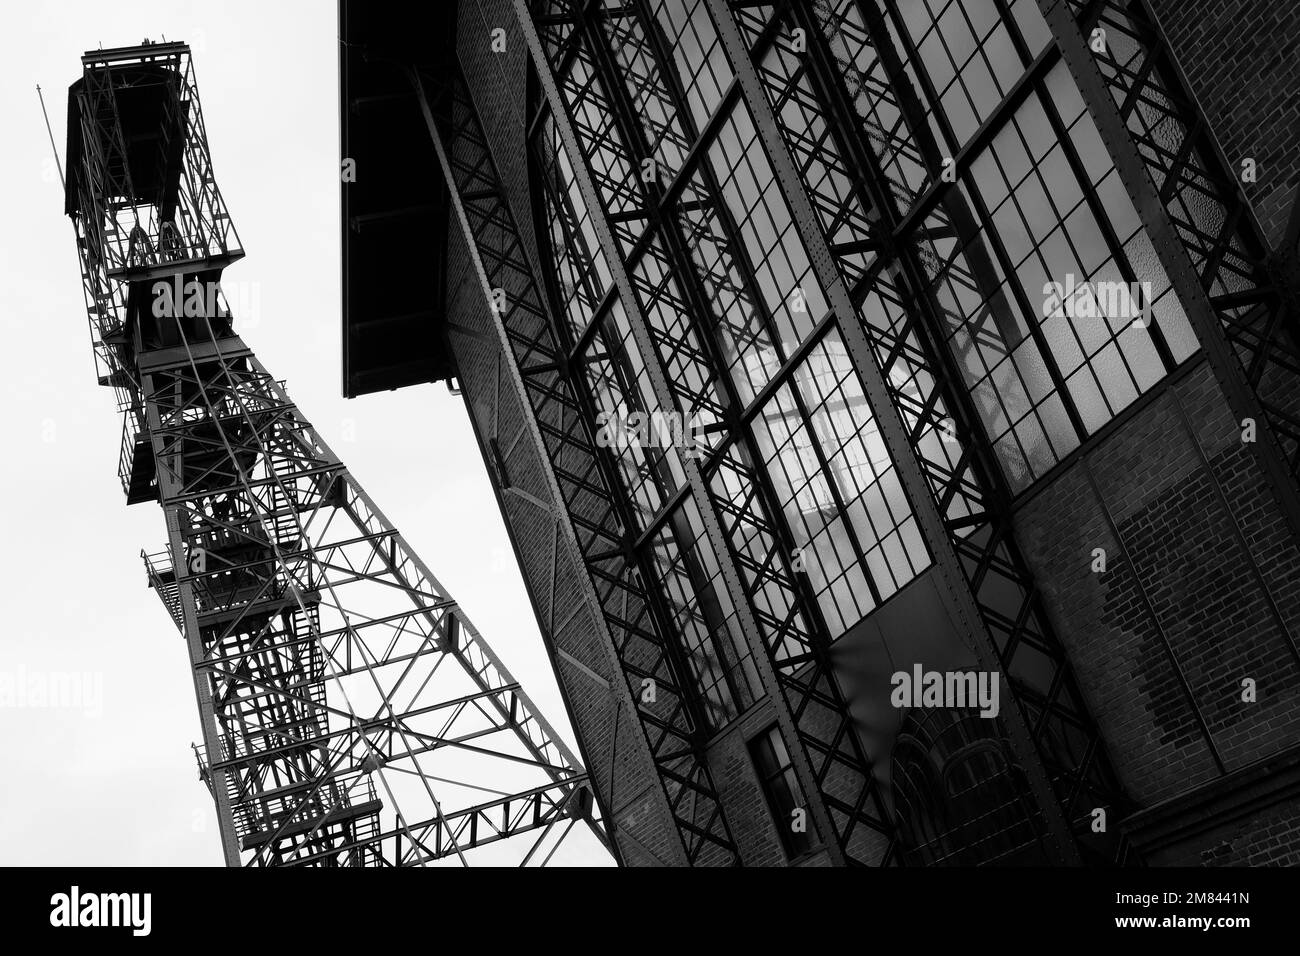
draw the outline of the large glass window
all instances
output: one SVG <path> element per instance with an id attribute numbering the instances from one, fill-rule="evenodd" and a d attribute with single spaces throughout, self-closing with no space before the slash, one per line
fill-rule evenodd
<path id="1" fill-rule="evenodd" d="M 849 94 L 876 131 L 866 139 L 889 179 L 898 217 L 915 207 L 932 187 L 944 190 L 904 239 L 913 243 L 930 302 L 1012 489 L 1024 489 L 1197 350 L 1196 338 L 1098 132 L 1034 2 L 991 0 L 917 0 L 904 4 L 878 3 L 874 27 L 846 1 L 819 6 L 817 16 Z M 968 154 L 952 186 L 935 181 L 933 172 L 964 149 Z M 898 61 L 904 69 L 888 71 L 881 59 Z M 928 177 L 912 159 L 927 156 Z"/>
<path id="2" fill-rule="evenodd" d="M 928 76 L 929 83 L 959 142 L 964 142 L 992 112 L 1024 71 L 1021 59 L 1012 40 L 1007 24 L 1003 23 L 994 0 L 929 0 L 902 4 L 899 8 L 910 40 L 915 47 Z"/>
<path id="3" fill-rule="evenodd" d="M 708 120 L 732 77 L 732 73 L 718 36 L 710 20 L 705 0 L 654 0 L 653 14 L 663 34 L 682 80 L 686 100 L 697 127 L 702 127 Z"/>
<path id="4" fill-rule="evenodd" d="M 778 389 L 755 420 L 754 434 L 788 523 L 799 543 L 798 561 L 811 582 L 832 637 L 843 633 L 927 565 L 930 559 L 914 517 L 838 332 L 832 329 L 795 371 L 789 383 Z"/>
<path id="5" fill-rule="evenodd" d="M 718 319 L 715 329 L 728 360 L 732 381 L 741 401 L 751 401 L 781 364 L 806 338 L 828 307 L 771 169 L 763 153 L 747 109 L 742 105 L 720 126 L 717 138 L 707 149 L 708 170 L 696 170 L 683 190 L 678 217 L 711 308 Z"/>
<path id="6" fill-rule="evenodd" d="M 532 154 L 537 187 L 535 194 L 538 232 L 545 238 L 541 250 L 551 293 L 573 340 L 579 339 L 594 322 L 597 331 L 593 338 L 596 345 L 581 368 L 588 384 L 598 422 L 606 423 L 606 438 L 614 432 L 613 424 L 629 421 L 629 415 L 653 413 L 659 410 L 642 356 L 635 346 L 625 309 L 618 297 L 605 301 L 613 278 L 549 111 L 544 111 L 533 135 Z M 613 440 L 606 444 L 617 463 L 620 476 L 641 526 L 645 527 L 662 506 L 665 493 L 679 486 L 684 479 L 678 449 L 657 444 Z"/>
<path id="7" fill-rule="evenodd" d="M 663 333 L 661 354 L 671 366 L 684 356 L 690 360 L 668 373 L 686 379 L 710 356 L 690 347 L 693 335 L 708 335 L 750 424 L 760 456 L 796 546 L 795 571 L 807 575 L 832 637 L 840 635 L 929 564 L 929 556 L 840 334 L 832 327 L 793 369 L 787 364 L 821 326 L 830 307 L 757 133 L 748 104 L 722 95 L 732 76 L 705 6 L 686 0 L 667 0 L 653 5 L 663 55 L 669 56 L 687 108 L 678 110 L 652 60 L 656 37 L 637 28 L 635 16 L 611 16 L 607 26 L 647 137 L 682 185 L 668 210 L 688 251 L 694 276 L 674 274 L 666 240 L 652 237 L 630 269 L 651 326 Z M 694 315 L 689 327 L 681 325 L 692 307 L 684 289 L 698 282 L 710 316 Z M 779 373 L 786 377 L 759 409 L 752 406 Z M 744 481 L 744 468 L 718 470 L 730 481 Z"/>
<path id="8" fill-rule="evenodd" d="M 635 301 L 611 294 L 604 260 L 588 269 L 559 258 L 561 292 L 575 337 L 587 343 L 582 361 L 601 409 L 613 401 L 652 402 L 643 380 L 642 359 L 661 362 L 674 399 L 705 433 L 701 469 L 765 640 L 781 654 L 798 645 L 821 610 L 831 637 L 839 636 L 928 565 L 930 559 L 838 328 L 819 279 L 728 62 L 703 0 L 652 0 L 647 5 L 610 7 L 592 21 L 615 64 L 615 77 L 589 49 L 590 37 L 569 44 L 544 31 L 580 146 L 627 271 Z M 705 553 L 691 554 L 677 521 L 690 522 L 693 502 L 666 516 L 682 477 L 676 455 L 663 461 L 623 455 L 629 485 L 655 534 L 650 545 L 683 634 L 714 724 L 751 702 L 742 649 L 731 640 L 734 610 Z M 539 236 L 579 251 L 590 235 L 569 165 L 554 157 L 548 163 L 559 201 Z M 622 332 L 633 306 L 643 317 L 656 354 L 639 356 L 634 338 Z M 636 120 L 615 121 L 623 104 L 630 105 Z M 548 132 L 547 146 L 560 153 L 560 144 Z M 593 321 L 599 333 L 582 338 Z"/>
<path id="9" fill-rule="evenodd" d="M 681 636 L 691 673 L 712 731 L 719 728 L 748 708 L 763 695 L 761 683 L 733 603 L 694 500 L 687 498 L 654 540 L 652 554 L 676 629 Z"/>
<path id="10" fill-rule="evenodd" d="M 946 335 L 1009 482 L 1016 489 L 1027 486 L 1196 350 L 1196 341 L 1186 317 L 1065 65 L 1058 62 L 972 162 L 968 179 L 954 187 L 919 233 L 934 302 L 940 307 Z"/>

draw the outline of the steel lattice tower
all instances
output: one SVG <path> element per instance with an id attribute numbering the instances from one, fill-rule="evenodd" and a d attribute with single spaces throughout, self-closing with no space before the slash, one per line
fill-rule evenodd
<path id="1" fill-rule="evenodd" d="M 219 286 L 223 269 L 244 255 L 214 177 L 189 49 L 183 43 L 148 44 L 88 53 L 70 94 L 67 211 L 74 222 L 100 383 L 113 387 L 125 421 L 119 474 L 129 503 L 159 501 L 167 521 L 167 548 L 144 556 L 148 578 L 187 642 L 202 727 L 199 772 L 215 799 L 227 865 L 402 866 L 440 861 L 544 863 L 582 822 L 605 844 L 582 767 L 457 606 L 233 329 Z"/>

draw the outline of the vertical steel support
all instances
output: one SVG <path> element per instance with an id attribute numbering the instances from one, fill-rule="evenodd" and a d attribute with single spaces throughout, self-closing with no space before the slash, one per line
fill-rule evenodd
<path id="1" fill-rule="evenodd" d="M 227 868 L 241 865 L 239 840 L 236 832 L 228 770 L 222 767 L 210 769 L 210 788 L 214 801 L 224 860 Z M 195 692 L 204 751 L 208 753 L 220 753 L 220 731 L 213 702 L 214 688 L 210 672 L 195 667 L 190 669 Z M 177 588 L 182 619 L 179 623 L 191 662 L 202 661 L 206 653 L 198 624 L 194 592 L 190 587 Z M 159 409 L 155 403 L 149 402 L 146 411 L 146 424 L 156 462 L 165 452 Z M 163 508 L 170 554 L 184 554 L 184 547 L 180 524 L 181 516 L 177 509 Z M 160 499 L 164 501 L 180 493 L 179 480 L 170 472 L 162 472 L 159 478 L 158 487 Z M 154 386 L 150 376 L 144 376 L 144 387 L 147 394 L 153 391 Z"/>

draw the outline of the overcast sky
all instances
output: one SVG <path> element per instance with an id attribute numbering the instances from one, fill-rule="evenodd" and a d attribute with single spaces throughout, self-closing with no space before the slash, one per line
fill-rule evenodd
<path id="1" fill-rule="evenodd" d="M 333 2 L 266 0 L 213 3 L 80 0 L 18 5 L 6 10 L 6 54 L 0 61 L 0 174 L 6 201 L 0 232 L 0 367 L 9 424 L 3 445 L 0 672 L 12 680 L 75 675 L 87 682 L 91 706 L 0 706 L 0 864 L 220 864 L 214 808 L 198 778 L 190 746 L 200 735 L 182 639 L 145 579 L 138 552 L 160 550 L 165 540 L 162 511 L 155 503 L 127 506 L 116 474 L 122 426 L 110 390 L 96 386 L 75 246 L 34 87 L 42 86 L 61 156 L 64 148 L 67 87 L 79 77 L 81 52 L 166 38 L 191 43 L 216 175 L 248 257 L 225 272 L 224 283 L 247 342 L 287 386 L 301 409 L 460 604 L 553 723 L 573 741 L 462 401 L 434 384 L 348 401 L 340 397 L 340 348 L 336 9 Z"/>

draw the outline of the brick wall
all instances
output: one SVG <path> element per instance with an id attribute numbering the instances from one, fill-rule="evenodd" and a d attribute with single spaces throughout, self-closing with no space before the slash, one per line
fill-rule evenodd
<path id="1" fill-rule="evenodd" d="M 1255 158 L 1258 182 L 1243 184 L 1271 244 L 1276 247 L 1286 227 L 1300 171 L 1300 5 L 1262 0 L 1152 0 L 1162 27 L 1230 162 L 1239 170 L 1242 158 Z"/>
<path id="2" fill-rule="evenodd" d="M 1127 791 L 1143 808 L 1184 794 L 1300 742 L 1300 672 L 1295 645 L 1300 629 L 1300 554 L 1208 367 L 1202 362 L 1176 381 L 1028 500 L 1016 513 L 1017 536 L 1076 669 L 1083 691 Z M 1257 702 L 1243 703 L 1241 681 L 1248 677 L 1257 681 Z M 1094 548 L 1104 548 L 1108 566 L 1103 574 L 1090 571 Z"/>
<path id="3" fill-rule="evenodd" d="M 1212 831 L 1203 840 L 1202 845 L 1194 845 L 1182 854 L 1169 854 L 1168 865 L 1247 866 L 1300 866 L 1300 801 L 1291 801 Z"/>
<path id="4" fill-rule="evenodd" d="M 511 2 L 507 0 L 482 0 L 460 5 L 457 41 L 458 54 L 473 99 L 492 149 L 497 168 L 529 256 L 536 262 L 536 246 L 532 228 L 524 138 L 525 129 L 527 50 L 524 36 Z M 506 30 L 505 53 L 492 52 L 492 31 L 499 28 Z"/>
<path id="5" fill-rule="evenodd" d="M 741 720 L 736 722 L 711 743 L 709 750 L 710 763 L 744 866 L 786 866 L 787 858 L 748 751 L 747 741 L 770 726 L 776 719 L 770 706 L 761 705 L 753 709 Z"/>
<path id="6" fill-rule="evenodd" d="M 1293 799 L 1211 829 L 1187 841 L 1152 854 L 1149 863 L 1161 866 L 1300 866 L 1300 800 Z"/>

